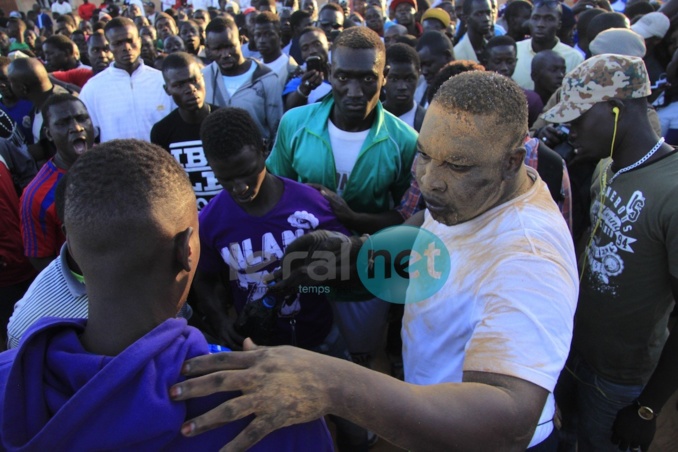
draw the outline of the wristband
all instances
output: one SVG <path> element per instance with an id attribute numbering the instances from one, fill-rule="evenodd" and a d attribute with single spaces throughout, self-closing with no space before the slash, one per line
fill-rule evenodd
<path id="1" fill-rule="evenodd" d="M 300 89 L 299 85 L 296 90 L 298 94 L 307 99 L 308 99 L 309 95 L 304 94 Z"/>

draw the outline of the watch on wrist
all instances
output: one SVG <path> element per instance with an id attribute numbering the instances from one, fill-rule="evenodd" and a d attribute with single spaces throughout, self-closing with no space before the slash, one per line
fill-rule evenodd
<path id="1" fill-rule="evenodd" d="M 652 408 L 643 405 L 638 401 L 637 400 L 638 407 L 639 405 L 638 412 L 638 416 L 644 420 L 650 421 L 654 419 L 657 415 Z"/>

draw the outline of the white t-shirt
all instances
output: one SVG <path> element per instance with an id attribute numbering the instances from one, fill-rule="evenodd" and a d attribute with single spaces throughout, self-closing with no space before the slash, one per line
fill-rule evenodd
<path id="1" fill-rule="evenodd" d="M 408 111 L 400 116 L 399 117 L 401 120 L 411 127 L 414 128 L 414 123 L 417 109 L 417 105 L 413 102 L 413 107 Z"/>
<path id="2" fill-rule="evenodd" d="M 337 194 L 341 196 L 352 171 L 364 142 L 369 133 L 370 129 L 358 132 L 350 132 L 344 131 L 338 128 L 328 118 L 328 130 L 332 149 L 334 157 L 337 176 Z"/>
<path id="3" fill-rule="evenodd" d="M 290 58 L 286 54 L 282 53 L 277 59 L 273 61 L 268 63 L 263 63 L 268 67 L 280 77 L 283 75 L 283 70 L 286 79 L 287 75 L 286 67 Z"/>
<path id="4" fill-rule="evenodd" d="M 526 169 L 535 182 L 528 192 L 473 219 L 450 227 L 435 221 L 426 209 L 423 228 L 431 232 L 445 243 L 450 256 L 451 273 L 443 288 L 431 297 L 418 303 L 406 304 L 402 332 L 405 379 L 411 384 L 428 385 L 462 381 L 463 371 L 486 372 L 507 375 L 531 382 L 550 391 L 530 446 L 540 443 L 551 433 L 555 403 L 551 395 L 569 352 L 579 284 L 573 244 L 569 231 L 545 184 L 531 167 Z M 415 277 L 410 283 L 410 291 L 418 281 Z"/>
<path id="5" fill-rule="evenodd" d="M 67 14 L 72 12 L 72 8 L 69 2 L 67 1 L 61 3 L 57 2 L 53 3 L 51 7 L 51 11 L 54 13 L 57 13 L 61 15 Z"/>
<path id="6" fill-rule="evenodd" d="M 249 69 L 244 74 L 235 76 L 224 76 L 222 75 L 225 86 L 230 98 L 232 97 L 237 90 L 244 84 L 250 80 L 257 66 L 254 62 L 252 62 Z"/>

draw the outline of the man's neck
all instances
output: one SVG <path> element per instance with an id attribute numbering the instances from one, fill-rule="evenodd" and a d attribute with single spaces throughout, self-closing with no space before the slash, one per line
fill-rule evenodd
<path id="1" fill-rule="evenodd" d="M 57 152 L 55 156 L 54 157 L 53 161 L 56 167 L 65 171 L 69 170 L 73 163 L 74 162 L 69 162 L 63 158 L 62 154 L 57 150 Z"/>
<path id="2" fill-rule="evenodd" d="M 480 54 L 484 48 L 487 42 L 484 35 L 476 33 L 475 31 L 470 28 L 467 31 L 468 38 L 476 54 Z"/>
<path id="3" fill-rule="evenodd" d="M 377 112 L 376 106 L 373 111 L 368 114 L 366 118 L 359 121 L 350 121 L 343 118 L 335 105 L 330 115 L 330 119 L 335 126 L 339 129 L 348 132 L 358 132 L 370 129 L 375 121 Z"/>
<path id="4" fill-rule="evenodd" d="M 182 120 L 189 124 L 201 124 L 204 119 L 211 113 L 211 108 L 209 104 L 205 103 L 197 110 L 188 110 L 178 107 L 177 109 Z"/>
<path id="5" fill-rule="evenodd" d="M 242 61 L 239 65 L 232 70 L 226 72 L 220 69 L 222 75 L 229 77 L 237 76 L 245 74 L 250 68 L 251 64 L 254 64 L 251 59 L 247 58 Z"/>
<path id="6" fill-rule="evenodd" d="M 270 63 L 278 59 L 282 54 L 283 53 L 279 50 L 278 52 L 272 55 L 265 56 L 263 55 L 262 54 L 263 62 L 266 64 Z"/>
<path id="7" fill-rule="evenodd" d="M 535 83 L 534 91 L 538 94 L 544 105 L 546 105 L 552 94 L 542 87 L 536 84 Z"/>
<path id="8" fill-rule="evenodd" d="M 167 293 L 165 281 L 161 286 L 151 277 L 138 281 L 127 279 L 124 287 L 108 287 L 108 290 L 98 290 L 92 287 L 91 281 L 87 282 L 87 291 L 89 299 L 88 321 L 84 331 L 80 338 L 83 347 L 91 353 L 108 356 L 116 356 L 167 319 L 175 317 L 177 313 L 172 304 L 168 302 L 174 294 Z M 155 299 L 156 303 L 151 302 Z"/>
<path id="9" fill-rule="evenodd" d="M 78 68 L 80 62 L 77 60 L 74 59 L 69 61 L 65 70 L 67 71 L 70 70 Z"/>
<path id="10" fill-rule="evenodd" d="M 394 102 L 390 103 L 387 101 L 383 103 L 383 108 L 395 116 L 399 117 L 411 110 L 415 105 L 412 99 L 407 102 L 401 103 L 403 102 Z"/>
<path id="11" fill-rule="evenodd" d="M 660 138 L 653 132 L 648 122 L 647 124 L 640 124 L 633 133 L 624 133 L 619 137 L 612 156 L 613 161 L 611 167 L 612 171 L 616 172 L 623 168 L 630 166 L 638 162 L 654 148 L 658 143 Z M 645 163 L 650 163 L 659 159 L 673 151 L 673 147 L 665 143 L 661 145 Z M 638 133 L 639 130 L 645 130 L 645 132 Z"/>
<path id="12" fill-rule="evenodd" d="M 127 72 L 130 76 L 140 67 L 141 63 L 141 58 L 137 58 L 137 59 L 134 63 L 127 65 L 120 65 L 119 63 L 115 62 L 114 63 L 114 67 L 121 69 Z"/>
<path id="13" fill-rule="evenodd" d="M 283 182 L 275 176 L 267 172 L 264 180 L 256 197 L 251 202 L 247 203 L 239 204 L 241 208 L 251 216 L 260 217 L 267 214 L 277 205 L 281 198 L 283 193 Z"/>
<path id="14" fill-rule="evenodd" d="M 553 37 L 552 39 L 543 41 L 535 41 L 533 38 L 531 42 L 533 53 L 537 53 L 544 50 L 551 50 L 557 45 L 558 41 L 558 37 Z"/>

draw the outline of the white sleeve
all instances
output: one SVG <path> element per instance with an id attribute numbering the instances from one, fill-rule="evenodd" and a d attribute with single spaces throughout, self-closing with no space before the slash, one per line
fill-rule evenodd
<path id="1" fill-rule="evenodd" d="M 467 346 L 463 370 L 495 373 L 520 378 L 552 391 L 568 355 L 572 338 L 573 320 L 578 294 L 578 281 L 575 269 L 556 257 L 523 253 L 509 257 L 494 268 L 479 285 L 478 322 Z"/>

